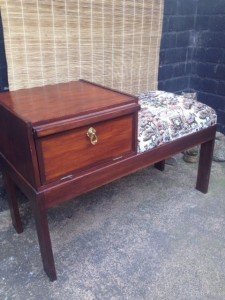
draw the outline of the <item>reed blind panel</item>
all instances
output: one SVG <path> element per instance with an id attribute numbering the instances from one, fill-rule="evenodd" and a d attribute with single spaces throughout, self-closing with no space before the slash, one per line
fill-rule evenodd
<path id="1" fill-rule="evenodd" d="M 81 78 L 95 82 L 133 94 L 157 88 L 160 40 L 161 41 L 164 0 L 136 0 L 132 1 L 106 0 L 53 0 L 1 0 L 1 10 L 3 22 L 9 81 L 10 90 L 14 90 L 74 80 Z"/>

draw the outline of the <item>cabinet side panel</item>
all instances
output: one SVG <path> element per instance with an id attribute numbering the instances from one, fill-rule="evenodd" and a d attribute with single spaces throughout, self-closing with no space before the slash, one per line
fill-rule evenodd
<path id="1" fill-rule="evenodd" d="M 37 187 L 37 177 L 35 174 L 33 164 L 33 157 L 36 156 L 36 153 L 31 153 L 35 150 L 29 142 L 29 128 L 27 124 L 2 106 L 0 106 L 0 151 L 3 155 L 32 186 Z"/>

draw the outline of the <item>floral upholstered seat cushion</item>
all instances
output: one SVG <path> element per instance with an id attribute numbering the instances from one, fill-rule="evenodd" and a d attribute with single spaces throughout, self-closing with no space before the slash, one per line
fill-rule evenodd
<path id="1" fill-rule="evenodd" d="M 139 95 L 139 102 L 141 109 L 139 113 L 138 140 L 139 140 L 138 147 L 138 152 L 144 152 L 187 135 L 197 132 L 213 125 L 217 123 L 217 117 L 215 112 L 212 108 L 193 99 L 171 93 L 160 91 L 151 91 L 153 92 L 144 93 Z"/>

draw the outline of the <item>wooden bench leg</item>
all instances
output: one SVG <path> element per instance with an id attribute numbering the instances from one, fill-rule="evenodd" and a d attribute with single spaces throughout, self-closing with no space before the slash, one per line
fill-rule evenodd
<path id="1" fill-rule="evenodd" d="M 47 210 L 45 209 L 44 198 L 41 196 L 37 196 L 33 204 L 33 210 L 35 219 L 36 227 L 39 243 L 41 254 L 44 269 L 50 280 L 51 281 L 55 281 L 57 278 L 54 260 L 51 242 L 48 223 L 47 216 Z"/>
<path id="2" fill-rule="evenodd" d="M 199 160 L 198 173 L 197 180 L 196 189 L 206 194 L 208 191 L 209 182 L 211 169 L 212 162 L 213 156 L 214 145 L 215 139 L 212 140 L 201 144 L 200 156 Z"/>
<path id="3" fill-rule="evenodd" d="M 165 167 L 165 160 L 163 160 L 159 162 L 154 164 L 154 167 L 159 170 L 162 171 L 164 171 Z"/>
<path id="4" fill-rule="evenodd" d="M 10 176 L 5 172 L 3 172 L 3 179 L 4 181 L 7 194 L 8 202 L 13 225 L 18 234 L 23 232 L 23 227 L 20 215 L 19 208 L 17 200 L 16 192 L 16 188 L 14 183 Z"/>

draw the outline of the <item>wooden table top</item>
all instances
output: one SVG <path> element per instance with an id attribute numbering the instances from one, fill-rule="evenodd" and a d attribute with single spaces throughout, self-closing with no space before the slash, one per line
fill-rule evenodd
<path id="1" fill-rule="evenodd" d="M 35 124 L 39 122 L 43 122 L 61 119 L 66 119 L 72 116 L 77 116 L 118 106 L 134 102 L 135 98 L 133 96 L 116 92 L 112 90 L 80 80 L 67 83 L 62 83 L 54 85 L 49 85 L 42 87 L 38 87 L 27 89 L 23 89 L 11 92 L 8 92 L 0 94 L 0 103 L 22 119 Z"/>

